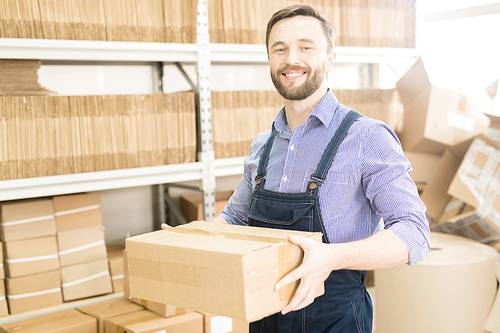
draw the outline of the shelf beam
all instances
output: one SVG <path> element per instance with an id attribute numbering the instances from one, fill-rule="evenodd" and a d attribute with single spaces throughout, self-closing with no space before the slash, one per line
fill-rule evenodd
<path id="1" fill-rule="evenodd" d="M 74 174 L 0 181 L 0 201 L 39 197 L 84 192 L 105 190 L 123 188 L 198 180 L 202 180 L 202 162 L 191 163 L 127 169 Z"/>
<path id="2" fill-rule="evenodd" d="M 195 63 L 197 60 L 197 45 L 185 43 L 164 43 L 101 41 L 30 39 L 0 38 L 0 59 L 29 59 L 52 60 L 87 61 L 119 61 L 142 62 L 172 62 Z"/>

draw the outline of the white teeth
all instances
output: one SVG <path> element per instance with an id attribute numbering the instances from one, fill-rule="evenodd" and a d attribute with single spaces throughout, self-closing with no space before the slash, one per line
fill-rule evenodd
<path id="1" fill-rule="evenodd" d="M 285 76 L 290 77 L 296 77 L 302 75 L 302 73 L 291 73 L 289 74 L 285 74 Z"/>

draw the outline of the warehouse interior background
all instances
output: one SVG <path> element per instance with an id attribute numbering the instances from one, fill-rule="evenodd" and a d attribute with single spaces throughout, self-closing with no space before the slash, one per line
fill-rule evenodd
<path id="1" fill-rule="evenodd" d="M 500 79 L 500 1 L 476 0 L 416 0 L 416 20 L 415 49 L 410 57 L 393 58 L 389 61 L 376 66 L 346 61 L 338 62 L 329 76 L 329 84 L 332 89 L 352 89 L 369 88 L 394 89 L 398 81 L 414 63 L 417 58 L 421 57 L 432 84 L 470 96 L 484 97 L 486 88 Z M 44 87 L 55 92 L 60 96 L 151 94 L 157 92 L 157 63 L 145 62 L 130 62 L 51 60 L 42 60 L 38 73 L 38 82 Z M 158 213 L 157 200 L 158 186 L 148 185 L 99 191 L 102 220 L 105 230 L 105 241 L 107 245 L 124 245 L 127 237 L 140 234 L 158 229 L 161 218 L 174 225 L 178 222 L 172 210 L 167 207 L 165 217 Z M 210 74 L 210 89 L 214 92 L 243 91 L 267 91 L 274 90 L 269 73 L 269 66 L 261 61 L 253 63 L 228 62 L 213 62 Z M 175 64 L 163 63 L 161 84 L 163 93 L 191 91 L 192 87 Z M 242 175 L 233 174 L 216 178 L 216 191 L 231 191 L 235 189 Z M 190 189 L 171 187 L 168 194 L 178 206 L 180 195 L 194 192 Z M 197 84 L 197 64 L 183 64 L 182 68 L 193 82 Z M 200 187 L 200 181 L 179 182 L 179 186 Z M 491 112 L 500 116 L 500 102 Z"/>

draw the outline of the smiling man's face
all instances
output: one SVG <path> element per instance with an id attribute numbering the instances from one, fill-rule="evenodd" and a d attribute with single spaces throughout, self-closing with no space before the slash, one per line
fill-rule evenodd
<path id="1" fill-rule="evenodd" d="M 306 16 L 294 16 L 277 22 L 272 28 L 269 35 L 269 56 L 271 75 L 272 80 L 277 90 L 285 99 L 292 100 L 303 100 L 315 93 L 324 83 L 326 85 L 325 73 L 330 70 L 333 63 L 330 64 L 327 52 L 327 41 L 322 29 L 320 22 L 315 18 Z"/>

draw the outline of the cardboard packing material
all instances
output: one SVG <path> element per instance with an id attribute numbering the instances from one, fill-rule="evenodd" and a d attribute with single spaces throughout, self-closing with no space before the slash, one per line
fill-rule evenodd
<path id="1" fill-rule="evenodd" d="M 56 235 L 37 238 L 26 239 L 8 242 L 4 242 L 5 268 L 5 273 L 7 277 L 17 277 L 27 275 L 58 269 L 60 268 L 58 256 Z"/>
<path id="2" fill-rule="evenodd" d="M 102 225 L 102 220 L 100 206 L 100 198 L 99 193 L 90 193 L 86 194 L 82 194 L 59 196 L 53 197 L 55 221 L 57 231 L 60 231 L 72 229 L 78 229 Z"/>
<path id="3" fill-rule="evenodd" d="M 485 333 L 500 333 L 500 319 L 499 321 L 500 315 L 500 288 L 499 288 L 492 308 L 484 326 L 483 329 Z M 500 257 L 499 255 L 497 265 L 497 279 L 500 284 Z"/>
<path id="4" fill-rule="evenodd" d="M 124 291 L 124 258 L 123 256 L 124 246 L 118 245 L 108 246 L 106 247 L 109 264 L 111 277 L 113 286 L 113 292 L 117 293 Z"/>
<path id="5" fill-rule="evenodd" d="M 467 204 L 470 208 L 454 218 L 453 223 L 443 225 L 441 231 L 461 235 L 485 243 L 489 243 L 500 239 L 500 151 L 496 148 L 484 137 L 480 137 L 475 139 L 466 154 L 448 189 L 448 194 L 453 197 Z"/>
<path id="6" fill-rule="evenodd" d="M 1 332 L 12 333 L 37 333 L 41 332 L 48 333 L 96 333 L 96 319 L 92 317 L 85 315 L 74 309 L 69 309 L 57 312 L 31 318 L 0 325 Z"/>
<path id="7" fill-rule="evenodd" d="M 107 259 L 107 254 L 104 233 L 104 228 L 101 226 L 87 228 L 59 231 L 57 234 L 59 260 L 60 260 L 61 267 L 102 259 Z"/>
<path id="8" fill-rule="evenodd" d="M 85 314 L 96 318 L 98 326 L 97 333 L 105 333 L 105 320 L 108 318 L 129 313 L 143 310 L 145 309 L 141 306 L 123 298 L 121 299 L 113 300 L 89 305 L 75 308 L 79 311 Z"/>
<path id="9" fill-rule="evenodd" d="M 498 115 L 486 114 L 490 120 L 490 125 L 489 127 L 484 134 L 489 140 L 494 142 L 498 148 L 499 146 L 500 148 L 500 115 Z M 498 99 L 500 105 L 500 95 Z"/>
<path id="10" fill-rule="evenodd" d="M 0 242 L 0 279 L 4 279 L 5 277 L 4 260 L 3 249 L 3 245 L 1 241 Z"/>
<path id="11" fill-rule="evenodd" d="M 249 333 L 249 323 L 244 321 L 238 320 L 223 316 L 218 316 L 213 314 L 205 313 L 201 313 L 204 317 L 204 333 Z"/>
<path id="12" fill-rule="evenodd" d="M 62 289 L 64 302 L 93 296 L 112 293 L 112 287 L 107 258 L 101 260 L 74 265 L 61 268 Z"/>
<path id="13" fill-rule="evenodd" d="M 412 179 L 416 184 L 419 191 L 422 191 L 429 182 L 433 175 L 443 155 L 435 154 L 431 154 L 411 152 L 403 152 L 411 164 L 413 169 L 410 175 Z"/>
<path id="14" fill-rule="evenodd" d="M 430 179 L 428 184 L 425 188 L 420 196 L 427 208 L 426 215 L 435 223 L 441 221 L 443 214 L 448 210 L 453 208 L 448 205 L 452 198 L 447 193 L 448 188 L 452 181 L 454 176 L 460 165 L 460 161 L 450 150 L 446 150 L 436 167 L 433 175 Z"/>
<path id="15" fill-rule="evenodd" d="M 56 231 L 55 227 L 54 210 L 52 199 L 39 199 L 35 200 L 16 201 L 1 204 L 1 221 L 0 225 L 1 237 L 2 241 L 10 241 L 29 238 L 41 237 L 51 235 L 55 235 Z"/>
<path id="16" fill-rule="evenodd" d="M 173 317 L 165 318 L 157 315 L 147 310 L 141 310 L 143 311 L 134 312 L 106 319 L 105 324 L 105 332 L 122 333 L 147 333 L 154 332 L 183 333 L 187 332 L 192 333 L 203 333 L 203 317 L 201 314 L 193 312 Z"/>
<path id="17" fill-rule="evenodd" d="M 488 111 L 491 107 L 491 100 L 473 98 L 433 85 L 425 69 L 423 61 L 419 59 L 397 83 L 397 88 L 404 108 L 403 123 L 403 129 L 401 135 L 402 146 L 405 151 L 421 152 L 442 154 L 444 150 L 485 132 L 489 124 L 489 119 L 482 113 Z"/>
<path id="18" fill-rule="evenodd" d="M 131 296 L 199 311 L 217 314 L 250 322 L 280 311 L 287 305 L 298 283 L 291 284 L 278 292 L 274 291 L 274 286 L 279 279 L 300 265 L 303 254 L 301 248 L 288 242 L 287 235 L 300 235 L 321 242 L 322 233 L 315 233 L 263 228 L 239 226 L 205 222 L 194 222 L 170 229 L 143 234 L 126 239 L 128 264 L 128 274 Z"/>
<path id="19" fill-rule="evenodd" d="M 203 214 L 202 195 L 199 191 L 195 193 L 185 194 L 180 197 L 180 205 L 181 211 L 184 216 L 188 222 L 195 221 L 200 221 L 204 219 Z M 234 191 L 221 191 L 215 193 L 215 216 L 219 215 L 227 204 L 229 199 Z"/>
<path id="20" fill-rule="evenodd" d="M 31 275 L 15 278 L 6 278 L 7 297 L 11 314 L 15 314 L 60 304 L 62 303 L 61 282 L 60 271 L 57 270 Z"/>
<path id="21" fill-rule="evenodd" d="M 0 317 L 2 317 L 8 315 L 9 313 L 6 296 L 5 287 L 5 282 L 2 278 L 2 280 L 0 280 Z"/>
<path id="22" fill-rule="evenodd" d="M 431 251 L 425 260 L 413 266 L 404 265 L 375 271 L 375 297 L 376 301 L 375 316 L 377 331 L 387 333 L 440 333 L 445 332 L 462 333 L 481 332 L 494 300 L 497 287 L 496 275 L 497 253 L 493 248 L 475 241 L 462 237 L 433 232 L 431 236 Z"/>

